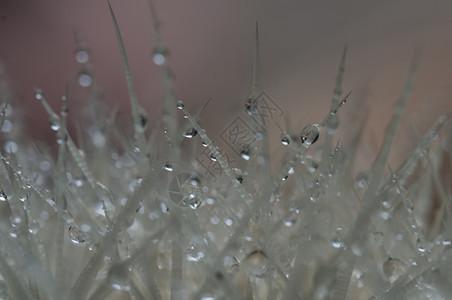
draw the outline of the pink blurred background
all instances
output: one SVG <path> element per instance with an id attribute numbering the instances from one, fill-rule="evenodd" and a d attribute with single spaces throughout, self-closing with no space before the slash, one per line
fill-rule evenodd
<path id="1" fill-rule="evenodd" d="M 213 100 L 203 115 L 204 125 L 213 133 L 219 133 L 244 106 L 251 85 L 255 21 L 259 22 L 261 75 L 263 87 L 284 110 L 284 118 L 288 118 L 292 129 L 298 132 L 307 124 L 320 121 L 328 112 L 338 65 L 343 47 L 347 43 L 348 51 L 343 91 L 354 90 L 350 100 L 339 113 L 349 126 L 353 126 L 353 118 L 369 109 L 365 135 L 365 153 L 374 156 L 382 140 L 382 135 L 391 115 L 394 103 L 402 89 L 416 45 L 422 45 L 422 59 L 412 99 L 407 108 L 402 129 L 398 135 L 396 146 L 401 153 L 415 145 L 440 113 L 449 113 L 452 107 L 452 1 L 393 0 L 371 1 L 354 0 L 344 1 L 322 0 L 318 1 L 196 0 L 154 0 L 155 6 L 162 25 L 163 38 L 170 50 L 170 64 L 175 76 L 176 95 L 183 99 L 189 109 L 194 111 L 211 96 Z M 4 62 L 14 96 L 13 105 L 24 110 L 24 121 L 36 139 L 54 141 L 54 133 L 50 131 L 44 110 L 34 98 L 33 85 L 42 89 L 53 108 L 58 109 L 60 96 L 68 83 L 71 118 L 77 120 L 77 110 L 88 103 L 88 91 L 76 84 L 80 66 L 74 59 L 75 44 L 73 31 L 78 31 L 88 45 L 95 78 L 101 87 L 107 107 L 119 106 L 123 120 L 130 121 L 127 89 L 113 26 L 106 1 L 82 0 L 75 1 L 61 0 L 30 1 L 0 0 L 0 57 Z M 160 116 L 160 103 L 162 96 L 160 70 L 152 61 L 151 53 L 154 46 L 154 38 L 147 0 L 111 0 L 123 36 L 140 102 L 149 112 L 153 124 Z"/>

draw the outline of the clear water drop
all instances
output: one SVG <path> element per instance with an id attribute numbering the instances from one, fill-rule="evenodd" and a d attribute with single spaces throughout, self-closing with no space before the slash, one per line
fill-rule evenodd
<path id="1" fill-rule="evenodd" d="M 245 102 L 245 107 L 247 111 L 248 115 L 251 115 L 257 111 L 257 107 L 255 103 L 254 103 L 252 99 L 248 99 L 246 103 Z"/>
<path id="2" fill-rule="evenodd" d="M 301 142 L 305 144 L 306 145 L 310 145 L 314 143 L 318 140 L 320 133 L 320 126 L 317 124 L 311 124 L 313 125 L 309 125 L 304 128 L 301 133 Z"/>
<path id="3" fill-rule="evenodd" d="M 367 188 L 368 184 L 370 180 L 370 173 L 367 171 L 361 171 L 363 172 L 358 173 L 355 179 L 355 186 L 358 188 L 362 189 Z"/>
<path id="4" fill-rule="evenodd" d="M 265 276 L 266 273 L 268 268 L 268 260 L 267 256 L 264 252 L 259 250 L 255 250 L 247 256 L 241 265 L 242 269 L 248 276 L 253 277 L 261 277 Z"/>
<path id="5" fill-rule="evenodd" d="M 13 128 L 13 126 L 12 122 L 8 120 L 4 120 L 4 122 L 1 128 L 1 131 L 4 132 L 11 132 Z"/>
<path id="6" fill-rule="evenodd" d="M 135 127 L 137 131 L 142 132 L 144 132 L 146 129 L 149 123 L 149 119 L 146 113 L 147 112 L 141 111 L 138 116 L 138 118 L 135 123 Z"/>
<path id="7" fill-rule="evenodd" d="M 43 92 L 41 90 L 37 90 L 35 93 L 35 98 L 38 100 L 42 100 L 43 98 Z"/>
<path id="8" fill-rule="evenodd" d="M 246 146 L 245 148 L 243 148 L 240 152 L 241 157 L 246 160 L 248 161 L 250 159 L 250 155 L 249 150 Z"/>
<path id="9" fill-rule="evenodd" d="M 11 141 L 7 141 L 4 145 L 4 150 L 8 153 L 16 153 L 18 150 L 18 146 L 15 142 Z"/>
<path id="10" fill-rule="evenodd" d="M 333 237 L 331 243 L 331 245 L 335 248 L 342 248 L 344 244 L 339 240 L 338 241 L 337 237 Z"/>
<path id="11" fill-rule="evenodd" d="M 283 222 L 284 226 L 288 227 L 292 227 L 296 222 L 296 219 L 294 218 L 290 218 L 292 219 L 288 219 Z"/>
<path id="12" fill-rule="evenodd" d="M 171 161 L 167 161 L 164 166 L 163 168 L 168 171 L 170 172 L 173 171 L 173 163 Z"/>
<path id="13" fill-rule="evenodd" d="M 92 82 L 92 78 L 89 74 L 85 73 L 81 73 L 78 77 L 78 81 L 79 85 L 83 87 L 87 87 L 91 86 Z"/>
<path id="14" fill-rule="evenodd" d="M 1 189 L 0 190 L 0 201 L 5 202 L 3 201 L 7 201 L 7 197 L 8 198 L 4 191 Z"/>
<path id="15" fill-rule="evenodd" d="M 75 55 L 75 59 L 78 63 L 82 64 L 87 63 L 89 59 L 89 55 L 87 51 L 83 49 L 80 49 L 76 51 Z"/>
<path id="16" fill-rule="evenodd" d="M 81 232 L 75 229 L 74 227 L 70 226 L 69 225 L 68 232 L 69 238 L 73 244 L 80 244 L 85 242 L 86 240 L 84 233 Z"/>
<path id="17" fill-rule="evenodd" d="M 335 233 L 332 238 L 331 243 L 331 245 L 335 248 L 340 248 L 344 247 L 344 240 L 345 232 L 343 228 L 337 228 Z"/>
<path id="18" fill-rule="evenodd" d="M 205 257 L 205 253 L 193 245 L 189 247 L 186 252 L 186 256 L 188 261 L 192 261 L 196 262 L 201 261 Z"/>
<path id="19" fill-rule="evenodd" d="M 288 133 L 283 132 L 280 137 L 281 139 L 281 143 L 284 145 L 288 145 L 290 144 L 290 140 L 288 135 L 286 134 Z"/>
<path id="20" fill-rule="evenodd" d="M 153 61 L 156 65 L 160 66 L 162 65 L 166 62 L 166 58 L 167 54 L 165 50 L 161 48 L 156 48 L 153 55 Z"/>
<path id="21" fill-rule="evenodd" d="M 183 136 L 186 138 L 192 138 L 196 136 L 198 132 L 195 128 L 192 128 L 186 132 Z"/>
<path id="22" fill-rule="evenodd" d="M 184 108 L 184 103 L 180 100 L 178 100 L 177 103 L 177 108 L 181 110 Z"/>
<path id="23" fill-rule="evenodd" d="M 417 239 L 417 250 L 421 253 L 425 253 L 426 251 L 426 250 L 423 244 L 420 239 Z"/>
<path id="24" fill-rule="evenodd" d="M 225 224 L 228 226 L 232 226 L 234 222 L 235 221 L 231 218 L 227 218 L 225 221 Z"/>
<path id="25" fill-rule="evenodd" d="M 51 130 L 56 131 L 58 131 L 60 129 L 60 125 L 59 122 L 50 122 L 50 126 Z"/>
<path id="26" fill-rule="evenodd" d="M 244 180 L 245 176 L 242 170 L 237 168 L 234 168 L 232 169 L 235 175 L 236 180 L 241 184 Z"/>

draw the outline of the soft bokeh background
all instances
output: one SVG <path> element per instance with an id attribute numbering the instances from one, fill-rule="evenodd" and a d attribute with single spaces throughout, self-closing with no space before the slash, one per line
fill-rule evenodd
<path id="1" fill-rule="evenodd" d="M 278 122 L 284 125 L 287 118 L 292 129 L 298 132 L 307 124 L 320 121 L 328 111 L 338 65 L 343 47 L 348 44 L 348 52 L 344 85 L 344 91 L 353 90 L 352 97 L 340 113 L 349 126 L 354 126 L 354 117 L 368 112 L 364 141 L 364 160 L 374 156 L 382 140 L 382 134 L 392 112 L 393 105 L 403 86 L 416 45 L 422 45 L 422 60 L 412 100 L 407 109 L 402 130 L 398 135 L 396 147 L 402 153 L 417 143 L 439 114 L 450 112 L 452 88 L 452 2 L 448 0 L 426 1 L 418 0 L 344 1 L 322 0 L 318 1 L 196 0 L 155 0 L 155 6 L 162 25 L 163 37 L 171 52 L 170 63 L 175 75 L 175 88 L 177 96 L 184 100 L 188 109 L 195 110 L 211 96 L 213 100 L 203 115 L 204 126 L 213 134 L 220 133 L 243 107 L 251 87 L 255 21 L 259 22 L 261 74 L 263 87 L 284 110 L 284 117 Z M 53 107 L 57 110 L 62 92 L 68 83 L 72 119 L 78 119 L 77 110 L 88 103 L 88 90 L 77 85 L 76 79 L 81 67 L 74 60 L 75 43 L 73 32 L 78 32 L 89 46 L 95 77 L 102 89 L 108 107 L 120 106 L 123 121 L 130 121 L 127 90 L 112 22 L 106 1 L 92 0 L 32 0 L 26 1 L 0 0 L 0 55 L 10 79 L 14 106 L 23 109 L 24 122 L 35 138 L 53 142 L 55 137 L 48 127 L 47 116 L 33 96 L 33 85 L 42 89 Z M 160 117 L 159 104 L 162 98 L 160 71 L 152 62 L 151 54 L 154 46 L 154 38 L 147 1 L 143 0 L 111 0 L 122 32 L 140 102 L 150 113 L 152 123 Z"/>

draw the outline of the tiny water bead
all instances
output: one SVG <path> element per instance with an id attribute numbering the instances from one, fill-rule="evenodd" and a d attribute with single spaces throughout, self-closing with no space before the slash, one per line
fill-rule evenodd
<path id="1" fill-rule="evenodd" d="M 281 132 L 280 140 L 281 138 L 281 143 L 284 145 L 288 145 L 290 144 L 290 140 L 288 134 L 284 132 L 282 134 Z"/>
<path id="2" fill-rule="evenodd" d="M 172 200 L 172 202 L 181 207 L 189 207 L 193 209 L 197 209 L 202 203 L 202 195 L 203 191 L 201 183 L 198 177 L 194 175 L 188 173 L 184 173 L 178 175 L 173 178 L 169 185 L 168 191 L 170 199 Z"/>
<path id="3" fill-rule="evenodd" d="M 79 85 L 83 87 L 87 87 L 91 86 L 92 82 L 92 78 L 88 73 L 84 73 L 84 72 L 79 75 L 78 80 Z"/>
<path id="4" fill-rule="evenodd" d="M 267 271 L 268 267 L 268 260 L 267 255 L 263 252 L 259 250 L 255 250 L 248 255 L 242 263 L 241 265 L 242 269 L 248 276 L 253 277 L 263 277 Z"/>
<path id="5" fill-rule="evenodd" d="M 147 114 L 144 110 L 139 112 L 138 117 L 135 123 L 135 127 L 138 132 L 144 132 L 146 129 L 149 123 L 149 119 Z"/>
<path id="6" fill-rule="evenodd" d="M 244 172 L 240 169 L 236 168 L 234 168 L 232 169 L 235 175 L 236 180 L 241 184 L 244 180 L 245 176 Z"/>
<path id="7" fill-rule="evenodd" d="M 50 126 L 51 130 L 56 131 L 58 131 L 60 129 L 60 125 L 59 122 L 50 122 Z"/>
<path id="8" fill-rule="evenodd" d="M 309 125 L 304 128 L 301 133 L 301 142 L 304 144 L 309 146 L 310 145 L 314 143 L 318 140 L 320 133 L 320 125 L 316 124 L 311 124 L 313 125 Z"/>
<path id="9" fill-rule="evenodd" d="M 171 161 L 167 161 L 164 166 L 163 168 L 168 171 L 170 172 L 173 171 L 173 163 Z"/>
<path id="10" fill-rule="evenodd" d="M 7 141 L 4 145 L 4 150 L 8 153 L 16 153 L 18 150 L 18 146 L 15 142 L 11 141 Z"/>
<path id="11" fill-rule="evenodd" d="M 68 231 L 69 238 L 73 244 L 80 244 L 85 242 L 86 239 L 85 238 L 84 234 L 73 227 L 71 226 L 69 226 Z"/>
<path id="12" fill-rule="evenodd" d="M 40 90 L 36 90 L 35 93 L 35 98 L 38 100 L 42 100 L 43 98 L 43 92 Z"/>
<path id="13" fill-rule="evenodd" d="M 0 201 L 5 201 L 7 200 L 7 196 L 3 190 L 1 188 L 0 191 Z"/>
<path id="14" fill-rule="evenodd" d="M 154 51 L 153 57 L 153 61 L 156 65 L 160 66 L 164 64 L 166 61 L 167 51 L 159 47 L 157 47 Z"/>
<path id="15" fill-rule="evenodd" d="M 80 49 L 76 51 L 75 55 L 75 59 L 78 63 L 83 64 L 88 62 L 89 60 L 89 55 L 87 51 L 83 49 Z"/>
<path id="16" fill-rule="evenodd" d="M 250 155 L 248 147 L 244 147 L 240 152 L 241 157 L 246 160 L 248 161 L 250 159 Z"/>
<path id="17" fill-rule="evenodd" d="M 196 136 L 198 132 L 195 128 L 192 128 L 188 130 L 183 136 L 186 138 L 192 138 Z"/>

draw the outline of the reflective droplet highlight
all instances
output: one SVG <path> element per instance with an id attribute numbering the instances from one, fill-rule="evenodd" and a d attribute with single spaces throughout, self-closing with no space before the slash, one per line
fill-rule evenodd
<path id="1" fill-rule="evenodd" d="M 198 131 L 194 128 L 191 128 L 190 130 L 186 132 L 183 136 L 186 138 L 192 138 L 197 135 Z"/>
<path id="2" fill-rule="evenodd" d="M 310 145 L 314 143 L 318 140 L 320 133 L 320 126 L 317 124 L 311 124 L 313 125 L 309 125 L 304 128 L 301 133 L 301 142 L 305 144 L 306 145 Z"/>

